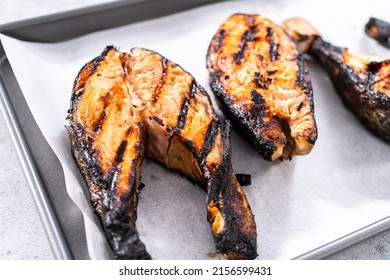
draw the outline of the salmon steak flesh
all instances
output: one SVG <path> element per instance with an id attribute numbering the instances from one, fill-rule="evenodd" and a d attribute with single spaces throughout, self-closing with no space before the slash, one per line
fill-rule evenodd
<path id="1" fill-rule="evenodd" d="M 218 98 L 221 108 L 234 125 L 235 129 L 251 143 L 265 160 L 272 161 L 276 159 L 290 159 L 295 156 L 308 154 L 312 149 L 317 138 L 317 128 L 314 116 L 313 91 L 309 73 L 302 53 L 295 42 L 291 38 L 282 28 L 270 20 L 259 15 L 235 14 L 230 17 L 219 27 L 210 44 L 207 56 L 207 65 L 210 75 L 210 87 Z"/>
<path id="2" fill-rule="evenodd" d="M 194 181 L 207 192 L 207 216 L 215 242 L 217 252 L 222 253 L 227 259 L 253 259 L 257 257 L 257 235 L 254 217 L 245 195 L 233 171 L 231 160 L 230 123 L 226 122 L 222 131 L 214 111 L 208 94 L 187 71 L 154 51 L 134 47 L 129 53 L 119 51 L 110 45 L 100 55 L 89 62 L 81 69 L 75 80 L 68 115 L 69 123 L 67 127 L 73 157 L 83 176 L 88 188 L 93 209 L 98 217 L 116 259 L 147 259 L 151 258 L 140 238 L 136 226 L 138 195 L 142 187 L 141 178 L 141 164 L 145 156 Z"/>

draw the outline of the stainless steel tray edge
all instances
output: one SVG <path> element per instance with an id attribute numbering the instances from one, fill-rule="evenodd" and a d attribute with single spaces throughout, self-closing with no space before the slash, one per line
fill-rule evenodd
<path id="1" fill-rule="evenodd" d="M 28 182 L 36 206 L 46 234 L 52 249 L 55 258 L 65 260 L 73 258 L 69 250 L 68 245 L 59 224 L 51 203 L 36 167 L 36 165 L 26 141 L 14 110 L 6 92 L 5 83 L 1 75 L 0 78 L 0 108 L 9 131 L 22 167 L 24 173 Z M 6 60 L 5 55 L 0 57 L 0 68 Z"/>
<path id="2" fill-rule="evenodd" d="M 322 259 L 341 251 L 359 243 L 389 229 L 390 229 L 390 215 L 376 222 L 366 226 L 351 233 L 337 239 L 324 245 L 303 254 L 292 259 L 295 260 L 307 260 Z"/>
<path id="3" fill-rule="evenodd" d="M 63 12 L 0 25 L 0 33 L 16 38 L 27 41 L 42 42 L 55 42 L 62 41 L 96 31 L 115 27 L 171 14 L 206 4 L 211 4 L 222 0 L 187 0 L 183 1 L 177 0 L 120 0 L 102 4 Z"/>

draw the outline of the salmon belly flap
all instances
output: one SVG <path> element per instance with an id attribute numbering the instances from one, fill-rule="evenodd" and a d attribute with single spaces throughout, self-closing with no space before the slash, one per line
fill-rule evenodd
<path id="1" fill-rule="evenodd" d="M 271 161 L 277 159 L 290 159 L 297 155 L 306 155 L 311 151 L 317 138 L 317 128 L 314 116 L 313 91 L 309 74 L 301 52 L 295 43 L 283 29 L 268 19 L 258 15 L 236 14 L 230 17 L 219 27 L 210 44 L 207 56 L 207 65 L 210 75 L 210 86 L 218 98 L 220 106 L 229 119 L 234 123 L 236 129 L 242 133 L 252 143 L 263 158 Z"/>
<path id="2" fill-rule="evenodd" d="M 230 126 L 227 122 L 222 132 L 208 95 L 189 73 L 156 52 L 140 48 L 134 48 L 129 53 L 121 52 L 110 46 L 105 49 L 102 54 L 85 65 L 80 71 L 75 80 L 68 117 L 70 123 L 67 127 L 73 156 L 85 180 L 89 190 L 93 208 L 99 218 L 116 259 L 147 259 L 151 258 L 139 237 L 136 227 L 136 211 L 141 184 L 141 164 L 144 157 L 148 157 L 184 175 L 201 186 L 208 194 L 208 216 L 217 250 L 229 259 L 254 259 L 257 255 L 257 237 L 255 221 L 249 205 L 231 166 Z"/>

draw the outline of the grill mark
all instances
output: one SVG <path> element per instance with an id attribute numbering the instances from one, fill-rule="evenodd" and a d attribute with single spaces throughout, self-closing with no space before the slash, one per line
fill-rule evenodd
<path id="1" fill-rule="evenodd" d="M 202 145 L 202 149 L 198 158 L 197 158 L 199 166 L 202 168 L 206 167 L 205 166 L 205 161 L 213 146 L 215 141 L 219 126 L 217 122 L 213 120 L 209 125 L 206 134 L 204 138 L 204 141 Z"/>
<path id="2" fill-rule="evenodd" d="M 226 36 L 226 30 L 224 29 L 220 29 L 222 30 L 219 30 L 218 34 L 215 38 L 215 45 L 213 49 L 215 53 L 216 52 L 221 48 L 224 41 L 224 39 Z"/>
<path id="3" fill-rule="evenodd" d="M 265 101 L 261 95 L 254 89 L 251 92 L 250 91 L 253 103 L 251 107 L 250 108 L 249 116 L 251 120 L 250 121 L 254 127 L 257 127 L 263 123 L 263 119 L 262 112 L 264 109 Z"/>
<path id="4" fill-rule="evenodd" d="M 213 146 L 214 142 L 218 129 L 218 124 L 217 122 L 213 120 L 210 124 L 207 130 L 204 141 L 202 147 L 202 151 L 207 151 L 209 152 Z"/>
<path id="5" fill-rule="evenodd" d="M 243 59 L 249 42 L 253 42 L 257 38 L 256 36 L 259 31 L 259 30 L 255 28 L 258 27 L 251 21 L 247 23 L 249 23 L 249 29 L 248 29 L 243 33 L 241 37 L 241 41 L 239 45 L 240 50 L 236 53 L 232 55 L 234 59 L 236 64 L 239 65 L 243 62 Z"/>
<path id="6" fill-rule="evenodd" d="M 270 50 L 269 55 L 272 62 L 277 60 L 279 58 L 278 45 L 279 44 L 277 44 L 272 40 L 270 43 Z"/>
<path id="7" fill-rule="evenodd" d="M 273 31 L 272 27 L 267 27 L 267 32 L 266 37 L 272 39 L 274 35 L 274 29 Z"/>
<path id="8" fill-rule="evenodd" d="M 94 125 L 93 130 L 95 132 L 99 134 L 101 133 L 101 129 L 105 119 L 106 119 L 107 115 L 105 111 L 103 110 L 96 124 Z"/>
<path id="9" fill-rule="evenodd" d="M 185 97 L 183 100 L 180 112 L 178 118 L 177 124 L 177 128 L 182 129 L 185 125 L 187 117 L 188 109 L 189 108 L 190 100 L 189 98 Z"/>
<path id="10" fill-rule="evenodd" d="M 179 134 L 180 134 L 180 130 L 185 126 L 187 118 L 188 111 L 191 101 L 191 99 L 196 97 L 197 89 L 198 91 L 198 86 L 195 80 L 193 80 L 191 84 L 189 89 L 189 93 L 190 97 L 185 97 L 182 102 L 182 104 L 178 118 L 177 124 L 176 128 L 179 130 L 175 131 Z"/>
<path id="11" fill-rule="evenodd" d="M 298 107 L 297 110 L 298 111 L 300 111 L 301 110 L 303 106 L 303 102 L 301 102 Z"/>
<path id="12" fill-rule="evenodd" d="M 122 61 L 122 77 L 124 81 L 126 80 L 129 74 L 128 72 L 127 65 L 127 61 L 126 59 Z"/>
<path id="13" fill-rule="evenodd" d="M 115 161 L 118 165 L 119 164 L 123 161 L 123 155 L 127 145 L 127 140 L 123 140 L 120 145 L 116 153 Z"/>
<path id="14" fill-rule="evenodd" d="M 297 58 L 298 70 L 295 83 L 296 83 L 296 85 L 302 88 L 306 88 L 308 80 L 307 82 L 305 67 L 303 54 L 300 51 Z"/>
<path id="15" fill-rule="evenodd" d="M 164 124 L 163 120 L 162 120 L 156 116 L 152 116 L 151 118 L 156 121 L 159 125 L 164 126 Z"/>
<path id="16" fill-rule="evenodd" d="M 117 190 L 117 184 L 119 180 L 119 176 L 120 170 L 116 168 L 111 169 L 107 177 L 107 189 L 105 197 L 103 199 L 103 210 L 105 213 L 105 222 L 113 227 L 108 231 L 115 231 L 116 229 L 114 221 L 120 221 L 124 224 L 128 224 L 130 218 L 133 224 L 136 220 L 137 215 L 135 206 L 130 208 L 129 207 L 128 203 L 131 197 L 135 195 L 134 200 L 136 206 L 138 198 L 135 192 L 136 182 L 136 175 L 137 177 L 136 169 L 138 161 L 138 158 L 135 158 L 132 164 L 131 175 L 129 179 L 129 187 L 126 191 L 122 196 L 118 197 Z M 133 210 L 130 216 L 129 214 L 129 209 Z M 115 239 L 113 242 L 116 243 Z"/>
<path id="17" fill-rule="evenodd" d="M 272 62 L 277 60 L 279 57 L 278 44 L 275 42 L 274 37 L 274 30 L 270 27 L 268 27 L 267 30 L 267 34 L 266 36 L 269 40 L 270 47 L 269 54 L 270 59 Z"/>
<path id="18" fill-rule="evenodd" d="M 376 75 L 371 72 L 372 71 L 367 70 L 366 73 L 366 80 L 364 86 L 365 91 L 368 91 L 373 87 L 375 78 Z"/>
<path id="19" fill-rule="evenodd" d="M 93 60 L 85 64 L 81 69 L 74 82 L 74 91 L 76 91 L 84 87 L 86 81 L 89 77 L 93 75 L 97 68 L 100 64 L 106 57 L 109 51 L 116 48 L 112 46 L 107 46 L 101 54 L 93 59 Z M 80 77 L 84 82 L 80 84 L 78 84 L 80 81 Z M 81 76 L 79 75 L 84 74 Z"/>
<path id="20" fill-rule="evenodd" d="M 118 203 L 116 199 L 112 199 L 117 195 L 117 184 L 119 180 L 119 174 L 121 171 L 120 165 L 123 160 L 123 156 L 127 146 L 128 142 L 127 140 L 123 140 L 117 149 L 116 156 L 114 160 L 116 166 L 112 165 L 108 173 L 107 178 L 108 185 L 107 186 L 107 206 L 106 204 L 107 209 L 112 209 L 113 206 L 123 210 L 127 203 L 124 203 L 123 201 L 127 201 L 133 188 L 134 188 L 135 182 L 134 177 L 136 177 L 134 165 L 136 166 L 138 160 L 138 156 L 132 163 L 131 175 L 129 179 L 130 183 L 129 186 L 129 190 L 122 196 L 122 203 L 118 205 L 114 205 L 114 203 Z M 125 136 L 126 138 L 134 131 L 134 127 L 130 127 L 127 131 Z M 139 146 L 137 146 L 137 150 L 139 150 Z M 111 204 L 109 207 L 109 202 Z"/>
<path id="21" fill-rule="evenodd" d="M 116 153 L 115 161 L 117 164 L 118 166 L 123 160 L 123 155 L 125 151 L 127 144 L 127 140 L 122 140 L 122 141 Z M 129 127 L 127 130 L 125 136 L 124 134 L 124 138 L 128 139 L 128 136 L 134 132 L 134 127 Z"/>
<path id="22" fill-rule="evenodd" d="M 190 92 L 190 97 L 193 98 L 196 96 L 197 90 L 198 89 L 197 84 L 194 79 L 191 84 L 189 94 Z"/>
<path id="23" fill-rule="evenodd" d="M 100 64 L 106 57 L 109 51 L 116 48 L 112 47 L 114 46 L 109 46 L 105 48 L 105 49 L 100 55 L 84 65 L 79 72 L 74 81 L 73 86 L 73 90 L 71 98 L 71 108 L 69 112 L 67 113 L 71 114 L 76 108 L 80 102 L 84 92 L 84 89 L 89 78 L 93 75 Z"/>
<path id="24" fill-rule="evenodd" d="M 93 129 L 93 131 L 100 134 L 101 133 L 101 129 L 107 116 L 106 111 L 105 111 L 107 106 L 108 106 L 111 99 L 109 97 L 109 92 L 112 92 L 113 89 L 117 90 L 116 85 L 115 85 L 107 92 L 108 93 L 100 98 L 102 99 L 104 104 L 103 107 L 104 108 L 99 117 L 98 121 L 94 124 Z"/>
<path id="25" fill-rule="evenodd" d="M 115 198 L 117 192 L 117 188 L 116 187 L 119 177 L 119 173 L 117 168 L 112 168 L 108 173 L 106 181 L 107 182 L 106 187 L 106 192 L 104 196 L 103 197 L 103 211 L 105 214 L 105 216 L 112 211 L 109 210 L 117 208 L 117 200 L 112 198 Z"/>
<path id="26" fill-rule="evenodd" d="M 129 127 L 126 133 L 126 137 L 127 137 L 132 133 L 134 132 L 134 127 Z"/>
<path id="27" fill-rule="evenodd" d="M 139 191 L 140 193 L 141 188 L 145 187 L 145 185 L 141 183 L 137 187 L 137 178 L 138 174 L 137 172 L 137 168 L 139 161 L 139 157 L 138 157 L 133 160 L 133 161 L 131 169 L 131 175 L 129 178 L 129 188 L 124 196 L 124 199 L 122 199 L 122 204 L 125 208 L 123 209 L 130 209 L 131 213 L 130 218 L 131 218 L 133 223 L 135 223 L 137 219 L 137 213 L 138 195 Z M 137 146 L 137 150 L 139 150 L 141 146 Z"/>
<path id="28" fill-rule="evenodd" d="M 152 96 L 152 102 L 153 104 L 156 103 L 159 97 L 160 91 L 161 93 L 161 88 L 162 88 L 166 81 L 168 68 L 168 60 L 164 57 L 161 58 L 162 70 L 162 74 L 159 82 Z"/>

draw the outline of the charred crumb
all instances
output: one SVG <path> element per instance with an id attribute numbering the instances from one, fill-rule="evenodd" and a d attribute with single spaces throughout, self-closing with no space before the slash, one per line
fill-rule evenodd
<path id="1" fill-rule="evenodd" d="M 249 174 L 243 174 L 237 173 L 239 174 L 235 174 L 235 175 L 237 179 L 237 180 L 241 186 L 248 186 L 252 184 L 251 179 L 251 175 Z"/>
<path id="2" fill-rule="evenodd" d="M 139 187 L 138 188 L 139 191 L 141 191 L 145 188 L 145 184 L 141 182 Z"/>
<path id="3" fill-rule="evenodd" d="M 272 79 L 268 77 L 264 77 L 260 72 L 255 72 L 254 75 L 254 82 L 259 88 L 267 90 L 269 86 L 269 85 L 272 81 Z M 271 73 L 274 74 L 274 72 Z"/>
<path id="4" fill-rule="evenodd" d="M 365 26 L 365 33 L 370 37 L 376 40 L 385 47 L 390 48 L 390 23 L 386 21 L 373 17 L 371 17 Z"/>
<path id="5" fill-rule="evenodd" d="M 215 258 L 219 255 L 218 254 L 217 252 L 211 252 L 207 253 L 207 256 L 210 258 Z"/>

